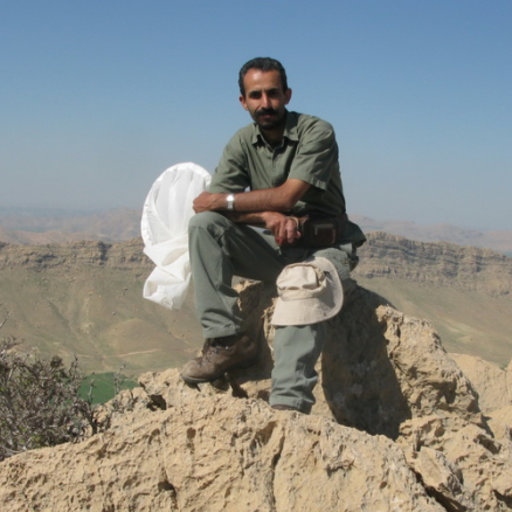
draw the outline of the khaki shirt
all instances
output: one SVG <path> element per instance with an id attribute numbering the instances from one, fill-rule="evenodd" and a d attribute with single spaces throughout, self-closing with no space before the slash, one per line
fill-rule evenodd
<path id="1" fill-rule="evenodd" d="M 225 148 L 208 190 L 213 193 L 239 192 L 277 187 L 289 178 L 299 179 L 312 185 L 290 213 L 297 215 L 316 213 L 325 216 L 335 216 L 345 213 L 345 206 L 338 157 L 338 148 L 332 126 L 319 118 L 294 112 L 287 112 L 285 128 L 282 143 L 276 147 L 270 146 L 263 137 L 257 125 L 253 123 L 241 129 L 234 135 Z M 344 241 L 359 246 L 365 241 L 364 235 L 358 226 L 349 221 L 346 225 Z"/>
<path id="2" fill-rule="evenodd" d="M 333 216 L 345 213 L 345 202 L 343 194 L 338 159 L 338 148 L 332 126 L 319 118 L 294 112 L 287 112 L 285 129 L 282 144 L 274 148 L 266 142 L 257 125 L 253 123 L 241 129 L 234 135 L 225 148 L 212 180 L 209 191 L 215 193 L 241 192 L 247 189 L 254 190 L 277 187 L 289 178 L 295 178 L 313 185 L 292 209 L 292 213 L 299 215 L 312 212 Z"/>

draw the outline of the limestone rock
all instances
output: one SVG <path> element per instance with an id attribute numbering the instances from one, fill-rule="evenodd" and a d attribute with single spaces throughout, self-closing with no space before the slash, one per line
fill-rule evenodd
<path id="1" fill-rule="evenodd" d="M 402 421 L 413 417 L 428 415 L 435 411 L 456 414 L 467 419 L 475 418 L 476 423 L 480 421 L 476 394 L 468 380 L 443 348 L 439 337 L 428 322 L 409 317 L 391 308 L 383 298 L 360 287 L 356 287 L 346 300 L 342 313 L 329 322 L 329 333 L 317 368 L 321 384 L 315 390 L 316 403 L 312 412 L 333 417 L 339 422 L 375 434 L 383 434 L 395 439 Z M 234 373 L 237 382 L 243 385 L 249 396 L 264 397 L 270 386 L 271 355 L 264 340 L 273 340 L 272 330 L 268 324 L 270 299 L 262 300 L 265 294 L 258 285 L 243 289 L 242 301 L 248 303 L 255 317 L 264 319 L 264 329 L 254 329 L 252 333 L 264 347 L 262 362 L 248 372 Z"/>
<path id="2" fill-rule="evenodd" d="M 510 405 L 491 411 L 488 415 L 488 424 L 496 438 L 500 440 L 504 440 L 508 441 L 512 440 L 512 405 Z"/>
<path id="3" fill-rule="evenodd" d="M 479 291 L 495 297 L 501 296 L 508 297 L 512 286 L 512 262 L 511 258 L 487 249 L 460 246 L 450 243 L 419 242 L 398 236 L 380 232 L 370 234 L 367 241 L 358 252 L 362 260 L 353 274 L 357 276 L 402 278 L 409 281 L 431 283 L 441 286 L 451 286 L 461 289 Z"/>
<path id="4" fill-rule="evenodd" d="M 440 451 L 428 447 L 424 447 L 417 451 L 412 450 L 408 452 L 410 465 L 421 478 L 423 484 L 430 494 L 434 496 L 445 506 L 447 510 L 460 511 L 471 509 L 472 503 L 470 498 L 464 488 L 462 473 L 450 463 L 444 454 Z"/>
<path id="5" fill-rule="evenodd" d="M 512 405 L 512 368 L 508 369 L 502 369 L 495 365 L 477 357 L 464 354 L 450 354 L 453 358 L 477 391 L 479 396 L 479 403 L 480 407 L 483 412 L 490 412 L 496 409 L 510 405 Z"/>
<path id="6" fill-rule="evenodd" d="M 173 400 L 166 409 L 136 414 L 135 419 L 77 445 L 63 445 L 50 449 L 37 450 L 7 459 L 0 467 L 0 507 L 11 512 L 34 510 L 64 512 L 72 510 L 134 510 L 138 512 L 162 510 L 199 512 L 300 511 L 309 512 L 329 510 L 359 511 L 364 510 L 381 511 L 402 510 L 422 512 L 444 510 L 425 491 L 409 468 L 401 451 L 388 439 L 341 426 L 326 418 L 273 411 L 261 400 L 235 398 L 223 393 L 209 395 L 187 387 L 178 381 L 177 372 L 167 372 L 164 379 L 173 387 L 168 391 Z"/>
<path id="7" fill-rule="evenodd" d="M 242 284 L 241 309 L 248 313 L 246 327 L 261 344 L 262 356 L 259 364 L 247 371 L 234 372 L 214 383 L 188 387 L 181 382 L 177 370 L 142 374 L 139 380 L 141 387 L 120 394 L 97 416 L 106 430 L 81 443 L 28 452 L 9 458 L 0 464 L 0 509 L 9 511 L 134 510 L 279 512 L 341 510 L 346 512 L 485 511 L 501 512 L 512 509 L 512 441 L 509 427 L 504 425 L 502 438 L 495 435 L 480 410 L 476 391 L 451 357 L 444 350 L 437 334 L 427 322 L 412 318 L 391 308 L 383 298 L 355 286 L 341 314 L 330 322 L 328 339 L 317 367 L 320 379 L 316 391 L 317 402 L 310 417 L 289 411 L 274 411 L 267 405 L 272 361 L 272 330 L 269 321 L 273 293 L 261 285 Z"/>
<path id="8" fill-rule="evenodd" d="M 431 415 L 403 422 L 397 443 L 402 446 L 412 468 L 416 470 L 423 481 L 434 489 L 440 503 L 444 503 L 448 510 L 503 511 L 512 509 L 512 497 L 510 486 L 506 484 L 512 474 L 512 442 L 501 442 L 495 439 L 485 424 L 478 425 L 454 416 Z M 441 465 L 442 471 L 436 468 L 442 476 L 432 477 L 430 468 L 421 463 L 424 449 L 431 459 L 437 453 L 436 458 L 441 457 L 446 464 Z M 458 482 L 462 487 L 459 491 Z"/>

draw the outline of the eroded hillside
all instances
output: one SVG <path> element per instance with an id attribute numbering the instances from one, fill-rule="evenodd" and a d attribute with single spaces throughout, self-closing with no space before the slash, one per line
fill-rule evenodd
<path id="1" fill-rule="evenodd" d="M 124 364 L 130 374 L 178 365 L 190 357 L 201 342 L 201 333 L 194 315 L 191 296 L 181 311 L 173 312 L 142 299 L 142 285 L 154 266 L 142 253 L 142 243 L 138 240 L 120 243 L 80 242 L 59 245 L 25 246 L 0 243 L 0 322 L 6 320 L 2 329 L 2 336 L 14 336 L 45 354 L 58 354 L 67 358 L 77 354 L 85 370 L 117 370 Z M 448 350 L 478 355 L 503 365 L 512 357 L 512 259 L 488 250 L 462 247 L 451 244 L 421 243 L 382 233 L 369 234 L 367 244 L 360 250 L 361 262 L 354 275 L 360 284 L 381 294 L 403 311 L 430 320 L 439 331 Z"/>

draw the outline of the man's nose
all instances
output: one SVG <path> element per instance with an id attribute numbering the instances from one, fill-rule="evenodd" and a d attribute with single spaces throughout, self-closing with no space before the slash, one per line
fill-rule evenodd
<path id="1" fill-rule="evenodd" d="M 271 103 L 269 95 L 268 96 L 265 92 L 264 94 L 263 92 L 261 100 L 263 108 L 267 108 L 271 107 Z"/>

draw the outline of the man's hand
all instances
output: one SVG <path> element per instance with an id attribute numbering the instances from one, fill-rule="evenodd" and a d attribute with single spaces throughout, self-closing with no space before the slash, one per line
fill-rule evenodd
<path id="1" fill-rule="evenodd" d="M 211 211 L 220 210 L 224 208 L 225 204 L 225 194 L 219 194 L 211 193 L 204 191 L 198 196 L 194 199 L 193 204 L 193 208 L 196 213 L 207 211 Z"/>
<path id="2" fill-rule="evenodd" d="M 265 223 L 265 227 L 271 231 L 276 241 L 279 246 L 292 244 L 301 237 L 301 233 L 299 229 L 300 220 L 296 217 L 290 217 L 278 212 L 263 212 L 262 216 Z"/>
<path id="3" fill-rule="evenodd" d="M 219 211 L 236 222 L 258 225 L 263 225 L 272 232 L 278 245 L 291 245 L 301 236 L 300 229 L 300 220 L 295 217 L 286 215 L 282 212 L 289 211 L 311 186 L 311 185 L 298 179 L 288 179 L 279 187 L 237 193 L 235 203 L 234 211 L 227 211 L 227 193 L 217 193 L 203 192 L 193 200 L 193 208 L 196 213 L 208 211 Z"/>

